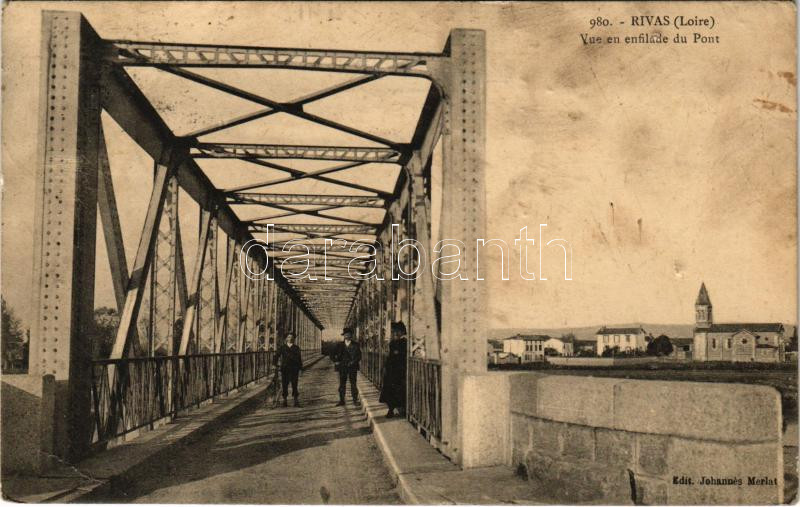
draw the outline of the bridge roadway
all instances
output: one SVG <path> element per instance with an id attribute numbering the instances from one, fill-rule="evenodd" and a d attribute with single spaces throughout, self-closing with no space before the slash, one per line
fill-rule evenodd
<path id="1" fill-rule="evenodd" d="M 400 501 L 362 410 L 350 402 L 344 407 L 336 407 L 338 380 L 330 359 L 322 358 L 300 376 L 300 408 L 289 407 L 267 408 L 263 395 L 250 400 L 230 419 L 217 425 L 192 442 L 153 456 L 137 474 L 118 481 L 100 497 L 82 499 L 90 502 L 289 504 L 399 504 Z"/>

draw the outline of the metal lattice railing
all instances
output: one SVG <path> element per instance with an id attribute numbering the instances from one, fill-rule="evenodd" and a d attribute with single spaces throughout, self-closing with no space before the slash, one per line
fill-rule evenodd
<path id="1" fill-rule="evenodd" d="M 238 353 L 225 353 L 95 360 L 92 365 L 92 406 L 93 444 L 103 442 L 151 424 L 156 421 L 175 415 L 180 410 L 195 406 L 204 401 L 268 376 L 273 369 L 273 351 L 253 351 Z"/>
<path id="2" fill-rule="evenodd" d="M 441 362 L 412 357 L 408 359 L 407 380 L 408 384 L 407 391 L 407 415 L 410 421 L 425 431 L 427 435 L 440 439 L 442 426 L 441 411 Z"/>
<path id="3" fill-rule="evenodd" d="M 383 371 L 387 355 L 377 350 L 367 350 L 362 353 L 362 359 L 360 368 L 364 376 L 368 378 L 378 390 L 382 389 L 383 379 Z"/>

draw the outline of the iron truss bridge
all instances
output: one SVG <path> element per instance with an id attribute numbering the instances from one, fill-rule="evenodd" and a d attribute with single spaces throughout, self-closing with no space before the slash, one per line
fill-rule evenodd
<path id="1" fill-rule="evenodd" d="M 43 11 L 42 68 L 37 178 L 30 374 L 54 376 L 64 395 L 50 424 L 58 456 L 71 462 L 120 436 L 270 374 L 272 351 L 290 331 L 308 351 L 319 351 L 324 329 L 336 336 L 343 326 L 350 326 L 364 349 L 364 370 L 376 380 L 392 322 L 403 321 L 408 329 L 410 356 L 408 417 L 447 453 L 457 453 L 447 442 L 458 442 L 456 412 L 443 408 L 454 372 L 485 369 L 484 285 L 436 280 L 427 268 L 416 278 L 392 276 L 415 271 L 423 262 L 408 248 L 399 256 L 392 242 L 410 237 L 432 252 L 432 232 L 470 244 L 486 235 L 484 190 L 486 66 L 485 33 L 479 30 L 453 29 L 440 52 L 284 48 L 104 39 L 79 12 Z M 132 77 L 145 66 L 193 89 L 201 109 L 203 93 L 224 93 L 254 108 L 213 121 L 177 125 L 202 115 L 183 102 L 154 97 L 172 90 L 152 90 Z M 110 272 L 118 326 L 108 353 L 98 359 L 85 344 L 95 309 L 95 273 Z M 274 69 L 290 70 L 295 83 L 313 91 L 285 100 L 246 90 L 229 70 L 245 68 L 275 77 Z M 123 221 L 112 173 L 142 174 L 147 205 L 141 229 L 123 229 Z M 371 94 L 384 105 L 373 125 L 355 125 L 353 101 L 337 115 L 313 113 L 310 106 L 345 93 Z M 261 129 L 253 123 L 288 117 L 324 133 L 311 137 L 306 130 L 292 131 L 288 145 L 270 136 L 279 129 Z M 141 166 L 106 148 L 123 132 L 153 162 Z M 388 80 L 418 86 L 418 97 L 386 92 Z M 341 81 L 321 86 L 319 72 L 332 73 Z M 113 134 L 104 131 L 101 112 L 117 123 Z M 200 212 L 186 231 L 186 204 Z M 106 255 L 95 257 L 100 227 Z M 432 200 L 440 199 L 441 216 L 432 216 Z M 467 259 L 461 269 L 474 274 L 475 259 Z M 258 136 L 243 136 L 241 128 L 258 129 Z M 230 177 L 234 166 L 245 175 L 237 181 Z M 400 238 L 393 237 L 391 224 L 399 224 Z M 108 269 L 95 264 L 108 258 Z M 258 241 L 261 248 L 242 248 Z"/>

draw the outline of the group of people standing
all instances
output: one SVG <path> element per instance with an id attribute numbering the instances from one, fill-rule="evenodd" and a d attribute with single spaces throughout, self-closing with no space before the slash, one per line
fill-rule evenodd
<path id="1" fill-rule="evenodd" d="M 405 409 L 405 403 L 407 360 L 407 333 L 405 324 L 399 321 L 391 323 L 391 339 L 389 343 L 389 352 L 384 364 L 383 384 L 379 401 L 389 406 L 386 417 L 393 418 L 396 410 L 402 414 Z M 347 383 L 349 382 L 353 405 L 360 405 L 357 377 L 361 359 L 361 352 L 359 344 L 353 340 L 353 332 L 351 328 L 344 328 L 342 334 L 343 340 L 338 343 L 331 356 L 339 378 L 339 400 L 336 406 L 345 406 Z M 294 406 L 299 406 L 298 378 L 303 366 L 300 348 L 295 344 L 293 333 L 289 333 L 275 354 L 275 365 L 280 364 L 282 387 L 283 407 L 288 406 L 288 389 L 291 384 Z"/>

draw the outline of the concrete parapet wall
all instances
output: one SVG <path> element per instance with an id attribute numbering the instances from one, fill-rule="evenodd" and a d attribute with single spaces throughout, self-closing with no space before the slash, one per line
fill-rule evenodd
<path id="1" fill-rule="evenodd" d="M 651 381 L 532 374 L 509 375 L 511 423 L 511 462 L 526 473 L 533 487 L 554 494 L 553 501 L 570 503 L 653 504 L 772 504 L 783 502 L 783 466 L 780 398 L 776 390 L 763 386 L 711 383 Z M 709 481 L 725 484 L 703 484 L 704 478 Z"/>
<path id="2" fill-rule="evenodd" d="M 2 409 L 2 474 L 39 474 L 46 468 L 53 454 L 53 423 L 55 400 L 55 383 L 52 375 L 2 374 Z"/>
<path id="3" fill-rule="evenodd" d="M 470 468 L 509 464 L 511 459 L 509 446 L 510 436 L 509 416 L 510 412 L 510 380 L 515 374 L 501 373 L 466 374 L 459 378 L 458 405 L 461 415 L 459 419 L 460 453 L 459 464 L 464 468 Z"/>

